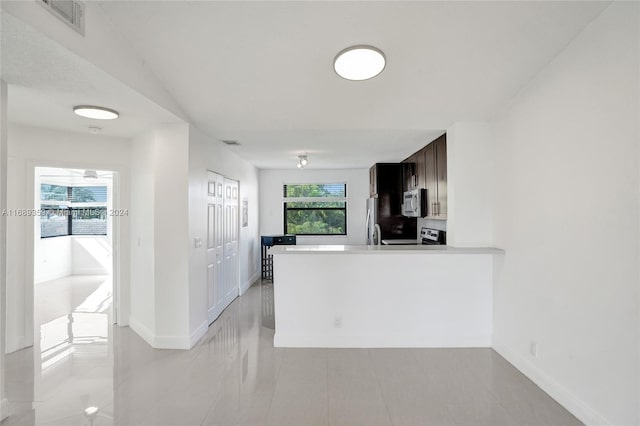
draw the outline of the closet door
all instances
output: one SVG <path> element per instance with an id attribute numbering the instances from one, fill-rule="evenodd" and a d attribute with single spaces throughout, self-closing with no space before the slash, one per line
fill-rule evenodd
<path id="1" fill-rule="evenodd" d="M 207 198 L 207 273 L 208 295 L 208 317 L 209 323 L 213 322 L 220 314 L 224 308 L 223 274 L 224 256 L 223 240 L 224 190 L 224 178 L 218 174 L 208 171 Z"/>
<path id="2" fill-rule="evenodd" d="M 233 301 L 239 294 L 239 260 L 238 256 L 239 236 L 239 185 L 237 181 L 224 178 L 224 242 L 223 240 L 224 247 L 224 305 L 225 307 Z"/>

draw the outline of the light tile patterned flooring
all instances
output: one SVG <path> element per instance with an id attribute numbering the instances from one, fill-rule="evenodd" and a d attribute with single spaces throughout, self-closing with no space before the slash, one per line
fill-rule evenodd
<path id="1" fill-rule="evenodd" d="M 38 319 L 41 326 L 35 347 L 9 355 L 7 361 L 7 393 L 13 415 L 1 426 L 20 425 L 313 425 L 450 425 L 454 426 L 469 425 L 577 425 L 581 423 L 491 349 L 274 349 L 273 285 L 259 283 L 230 305 L 193 350 L 154 350 L 128 328 L 112 327 L 105 303 L 105 283 L 95 277 L 72 277 L 46 283 L 37 293 Z M 88 407 L 99 408 L 94 418 L 84 413 Z"/>

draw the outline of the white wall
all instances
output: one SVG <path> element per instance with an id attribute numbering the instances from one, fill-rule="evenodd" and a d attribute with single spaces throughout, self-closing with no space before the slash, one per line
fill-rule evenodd
<path id="1" fill-rule="evenodd" d="M 188 236 L 188 182 L 189 126 L 185 124 L 160 126 L 156 131 L 155 174 L 154 238 L 155 252 L 156 328 L 157 347 L 178 347 L 187 349 L 191 347 L 188 343 L 189 329 L 189 301 Z"/>
<path id="2" fill-rule="evenodd" d="M 7 104 L 8 96 L 6 83 L 0 79 L 0 211 L 4 210 L 7 206 L 7 188 L 8 184 L 7 177 L 7 149 L 8 145 L 7 134 Z M 0 214 L 0 311 L 4 313 L 6 304 L 6 270 L 7 226 L 6 216 Z M 0 421 L 4 420 L 8 415 L 8 401 L 5 397 L 5 345 L 6 313 L 0 316 Z"/>
<path id="3" fill-rule="evenodd" d="M 347 236 L 301 236 L 297 238 L 297 244 L 366 244 L 366 201 L 369 197 L 369 178 L 368 169 L 327 169 L 317 170 L 306 168 L 308 169 L 276 170 L 260 170 L 260 235 L 280 235 L 284 233 L 283 184 L 326 183 L 347 183 Z"/>
<path id="4" fill-rule="evenodd" d="M 136 164 L 132 174 L 131 199 L 131 244 L 133 248 L 131 263 L 131 327 L 153 347 L 190 349 L 189 317 L 188 232 L 188 176 L 189 128 L 187 124 L 168 124 L 156 127 L 132 140 L 132 164 Z"/>
<path id="5" fill-rule="evenodd" d="M 151 344 L 155 335 L 155 279 L 154 256 L 154 209 L 155 205 L 154 188 L 155 136 L 153 131 L 149 130 L 138 136 L 131 141 L 131 163 L 136 165 L 131 171 L 130 225 L 131 229 L 130 240 L 131 254 L 130 283 L 130 326 Z"/>
<path id="6" fill-rule="evenodd" d="M 71 241 L 71 237 L 67 236 L 59 236 L 61 237 L 48 238 L 36 240 L 34 252 L 35 263 L 34 268 L 34 283 L 39 283 L 67 276 L 73 274 L 73 261 Z"/>
<path id="7" fill-rule="evenodd" d="M 70 237 L 71 247 L 71 275 L 98 275 L 111 274 L 113 265 L 111 241 L 105 236 L 74 236 Z"/>
<path id="8" fill-rule="evenodd" d="M 193 340 L 197 340 L 208 324 L 207 303 L 207 284 L 206 243 L 196 248 L 194 243 L 195 237 L 206 241 L 206 213 L 207 169 L 240 182 L 240 213 L 242 209 L 242 199 L 248 199 L 248 227 L 240 227 L 239 258 L 241 295 L 260 275 L 260 244 L 258 230 L 259 218 L 258 171 L 255 167 L 232 152 L 215 139 L 209 137 L 192 126 L 189 135 L 189 245 L 190 315 L 190 329 Z"/>
<path id="9" fill-rule="evenodd" d="M 640 358 L 638 329 L 639 239 L 639 40 L 640 4 L 614 2 L 533 80 L 496 119 L 496 177 L 495 232 L 497 245 L 507 251 L 494 286 L 494 346 L 505 357 L 587 424 L 636 425 L 640 423 L 638 379 Z M 535 358 L 529 352 L 530 342 L 538 342 L 538 354 Z"/>
<path id="10" fill-rule="evenodd" d="M 491 178 L 494 165 L 493 141 L 490 124 L 483 122 L 457 122 L 447 129 L 447 172 L 448 176 L 447 245 L 459 247 L 480 247 L 493 245 L 493 222 L 492 199 L 493 182 Z"/>
<path id="11" fill-rule="evenodd" d="M 34 181 L 36 166 L 80 168 L 91 168 L 99 170 L 113 170 L 118 173 L 117 206 L 128 210 L 129 190 L 128 172 L 130 151 L 129 140 L 89 134 L 64 132 L 47 129 L 10 124 L 8 131 L 8 209 L 35 208 Z M 31 254 L 34 250 L 34 218 L 10 216 L 7 220 L 8 225 L 7 232 L 8 246 L 12 248 L 7 253 L 7 351 L 11 352 L 32 344 L 33 334 L 33 304 L 34 260 Z M 129 280 L 129 220 L 127 216 L 113 219 L 118 221 L 120 244 L 120 263 L 121 269 L 118 273 L 118 295 L 120 302 L 120 314 L 119 323 L 125 326 L 128 322 Z"/>

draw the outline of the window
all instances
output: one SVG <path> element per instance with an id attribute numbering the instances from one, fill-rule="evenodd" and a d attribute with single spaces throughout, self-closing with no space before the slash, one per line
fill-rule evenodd
<path id="1" fill-rule="evenodd" d="M 285 234 L 306 235 L 346 235 L 347 230 L 346 225 L 347 208 L 346 195 L 346 184 L 289 184 L 284 186 L 284 230 Z"/>
<path id="2" fill-rule="evenodd" d="M 107 235 L 107 186 L 81 187 L 70 187 L 57 185 L 41 184 L 41 197 L 40 214 L 41 238 L 55 237 L 69 235 Z"/>

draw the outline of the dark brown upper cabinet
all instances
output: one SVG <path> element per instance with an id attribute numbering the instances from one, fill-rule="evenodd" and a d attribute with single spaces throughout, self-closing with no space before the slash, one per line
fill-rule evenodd
<path id="1" fill-rule="evenodd" d="M 403 161 L 403 190 L 406 191 L 414 189 L 420 189 L 425 188 L 425 168 L 424 147 L 423 149 L 415 153 Z"/>
<path id="2" fill-rule="evenodd" d="M 447 160 L 446 133 L 424 147 L 419 151 L 413 154 L 403 161 L 403 188 L 405 191 L 418 188 L 427 190 L 427 210 L 424 214 L 425 217 L 440 219 L 446 219 L 447 213 Z"/>
<path id="3" fill-rule="evenodd" d="M 446 134 L 435 140 L 425 147 L 425 161 L 426 179 L 427 199 L 427 217 L 441 219 L 445 219 L 447 215 L 447 161 Z"/>

